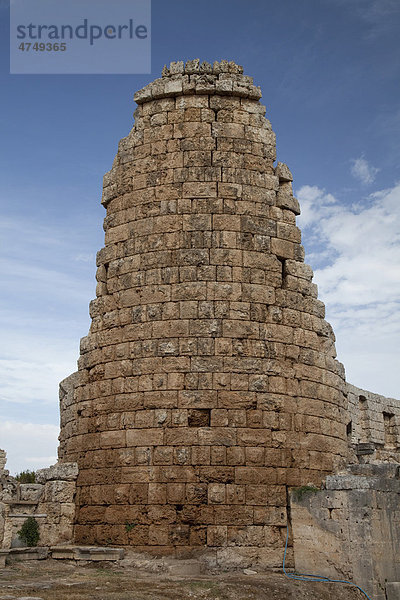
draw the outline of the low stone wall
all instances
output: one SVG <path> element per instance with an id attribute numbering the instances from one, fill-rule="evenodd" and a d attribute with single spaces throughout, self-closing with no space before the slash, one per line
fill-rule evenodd
<path id="1" fill-rule="evenodd" d="M 300 499 L 292 494 L 291 503 L 291 515 L 295 564 L 296 571 L 306 573 L 315 573 L 337 579 L 349 579 L 364 589 L 376 600 L 385 600 L 385 590 L 386 582 L 400 582 L 400 563 L 398 559 L 398 549 L 400 545 L 400 489 L 399 464 L 378 464 L 351 465 L 346 473 L 326 477 L 326 489 L 305 493 Z"/>
<path id="2" fill-rule="evenodd" d="M 73 538 L 73 525 L 75 510 L 75 494 L 78 469 L 75 463 L 57 464 L 51 467 L 37 471 L 36 476 L 37 484 L 21 484 L 11 477 L 5 469 L 5 461 L 4 459 L 0 476 L 0 548 L 5 549 L 24 546 L 17 533 L 27 518 L 33 516 L 39 524 L 40 537 L 39 542 L 41 546 L 47 546 L 71 543 Z"/>
<path id="3" fill-rule="evenodd" d="M 347 425 L 348 441 L 354 458 L 356 457 L 362 462 L 400 462 L 400 403 L 397 399 L 385 397 L 351 385 L 347 383 L 349 421 Z"/>

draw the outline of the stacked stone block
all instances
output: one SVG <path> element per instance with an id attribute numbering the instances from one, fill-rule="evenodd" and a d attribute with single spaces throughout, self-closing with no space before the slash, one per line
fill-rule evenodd
<path id="1" fill-rule="evenodd" d="M 351 449 L 351 462 L 375 463 L 383 461 L 384 462 L 400 463 L 400 405 L 399 400 L 389 398 L 347 384 L 349 419 L 347 426 L 348 439 Z"/>
<path id="2" fill-rule="evenodd" d="M 79 462 L 76 534 L 77 543 L 129 545 L 156 552 L 184 552 L 203 546 L 215 548 L 222 562 L 232 550 L 249 562 L 279 565 L 286 529 L 287 487 L 319 482 L 342 463 L 347 451 L 344 369 L 335 359 L 334 334 L 324 318 L 324 305 L 318 299 L 311 268 L 305 264 L 300 232 L 295 223 L 300 208 L 292 192 L 292 176 L 285 164 L 275 162 L 275 137 L 260 101 L 260 91 L 236 64 L 223 61 L 212 65 L 193 61 L 171 64 L 162 77 L 134 95 L 138 106 L 132 131 L 121 143 L 111 171 L 104 177 L 105 245 L 97 256 L 97 298 L 89 305 L 92 322 L 89 335 L 82 339 L 78 374 L 63 382 L 60 459 Z"/>

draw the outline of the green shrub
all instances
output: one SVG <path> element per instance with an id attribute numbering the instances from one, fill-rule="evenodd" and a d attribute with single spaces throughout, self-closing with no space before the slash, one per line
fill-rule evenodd
<path id="1" fill-rule="evenodd" d="M 314 486 L 310 486 L 306 485 L 301 487 L 292 489 L 292 494 L 295 500 L 297 501 L 301 501 L 306 494 L 313 493 L 320 491 L 320 489 Z"/>
<path id="2" fill-rule="evenodd" d="M 17 533 L 20 539 L 25 542 L 28 547 L 32 547 L 37 546 L 38 541 L 40 536 L 39 531 L 39 527 L 38 523 L 34 517 L 28 517 L 24 522 L 21 528 Z"/>
<path id="3" fill-rule="evenodd" d="M 35 483 L 36 479 L 36 475 L 34 471 L 26 470 L 25 470 L 16 475 L 15 478 L 18 482 L 23 483 Z"/>

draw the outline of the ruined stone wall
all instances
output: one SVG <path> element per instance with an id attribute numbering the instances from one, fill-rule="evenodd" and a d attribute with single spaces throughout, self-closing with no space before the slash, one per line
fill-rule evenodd
<path id="1" fill-rule="evenodd" d="M 275 137 L 260 100 L 260 91 L 235 63 L 222 62 L 211 65 L 191 60 L 164 68 L 163 76 L 136 94 L 135 126 L 121 142 L 111 171 L 104 177 L 105 247 L 98 253 L 97 298 L 89 305 L 92 322 L 88 337 L 82 339 L 79 369 L 72 386 L 64 382 L 60 459 L 79 463 L 75 540 L 80 543 L 130 545 L 147 550 L 184 553 L 193 548 L 213 547 L 222 563 L 234 549 L 238 562 L 280 565 L 286 529 L 287 487 L 320 482 L 323 477 L 342 465 L 347 452 L 344 368 L 335 359 L 334 334 L 324 318 L 324 305 L 318 300 L 310 266 L 305 265 L 296 218 L 300 208 L 292 193 L 292 177 L 287 166 L 275 162 Z"/>
<path id="2" fill-rule="evenodd" d="M 349 411 L 348 438 L 354 454 L 363 462 L 400 462 L 400 401 L 393 398 L 388 398 L 353 386 L 347 385 Z"/>
<path id="3" fill-rule="evenodd" d="M 36 471 L 36 483 L 24 484 L 11 477 L 4 468 L 6 463 L 6 455 L 5 451 L 0 451 L 0 549 L 24 546 L 17 533 L 27 518 L 32 516 L 38 521 L 40 535 L 39 546 L 52 546 L 58 544 L 70 543 L 73 538 L 73 528 L 75 509 L 75 502 L 76 480 L 78 472 L 77 465 L 72 463 L 59 464 Z"/>
<path id="4" fill-rule="evenodd" d="M 347 384 L 349 419 L 347 426 L 349 449 L 349 464 L 346 470 L 326 478 L 322 490 L 305 494 L 302 500 L 292 496 L 290 513 L 296 571 L 315 573 L 337 579 L 350 579 L 362 587 L 375 599 L 398 598 L 389 586 L 400 586 L 400 564 L 398 560 L 398 550 L 400 543 L 400 430 L 400 402 Z"/>
<path id="5" fill-rule="evenodd" d="M 43 490 L 36 508 L 37 513 L 47 515 L 40 529 L 40 544 L 50 546 L 61 544 L 71 543 L 73 539 L 73 528 L 75 513 L 75 505 L 76 481 L 78 473 L 78 469 L 76 463 L 57 463 L 56 465 L 37 471 L 36 476 L 38 483 L 43 486 Z"/>
<path id="6" fill-rule="evenodd" d="M 398 559 L 398 549 L 400 545 L 400 473 L 398 464 L 366 464 L 364 465 L 351 465 L 348 471 L 337 475 L 327 477 L 325 489 L 305 494 L 301 499 L 292 498 L 291 511 L 295 563 L 296 571 L 327 576 L 336 579 L 349 579 L 359 585 L 375 600 L 386 600 L 385 589 L 387 582 L 400 582 L 400 563 Z"/>

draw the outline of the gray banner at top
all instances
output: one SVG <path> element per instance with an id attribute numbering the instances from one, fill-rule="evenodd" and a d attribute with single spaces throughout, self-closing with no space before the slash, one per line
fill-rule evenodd
<path id="1" fill-rule="evenodd" d="M 10 74 L 147 74 L 151 72 L 151 0 L 11 0 L 10 9 Z"/>

